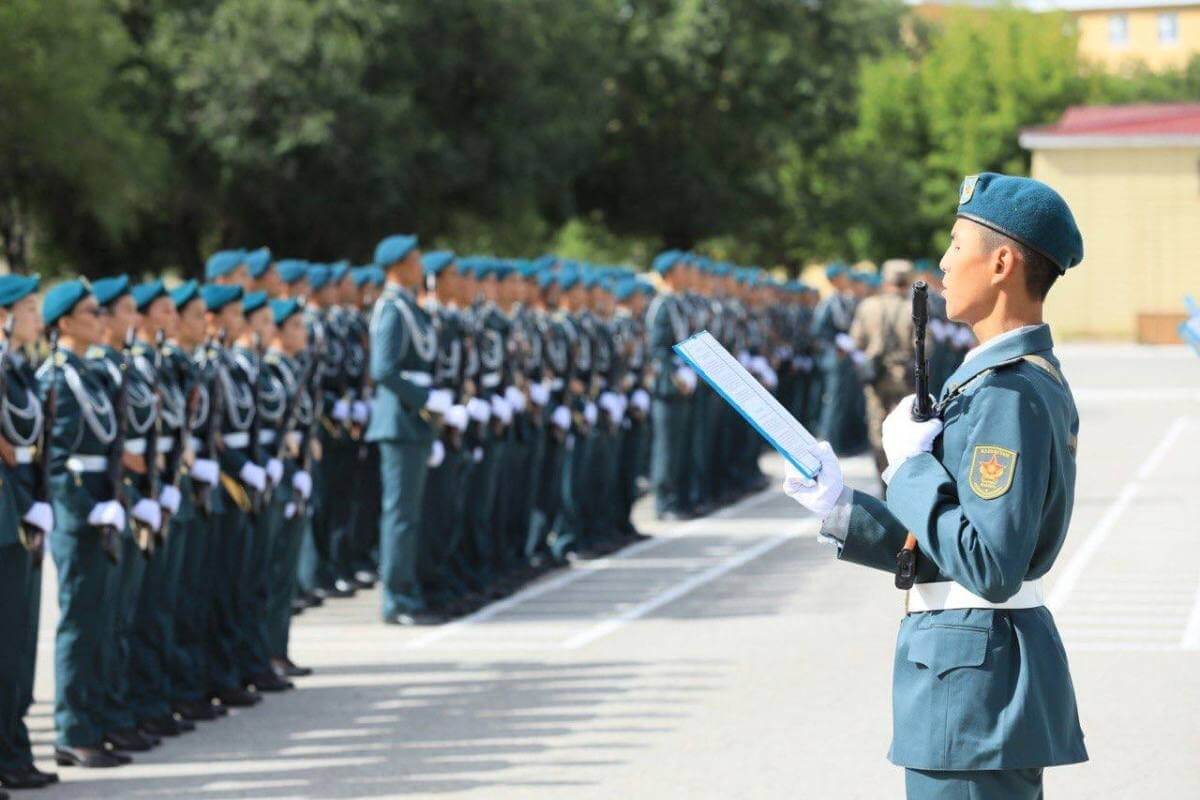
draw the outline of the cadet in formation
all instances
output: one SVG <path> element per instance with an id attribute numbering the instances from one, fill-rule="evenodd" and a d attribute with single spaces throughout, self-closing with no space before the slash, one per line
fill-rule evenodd
<path id="1" fill-rule="evenodd" d="M 916 539 L 916 584 L 908 593 L 897 641 L 893 685 L 894 732 L 889 758 L 904 768 L 909 798 L 1043 798 L 1043 768 L 1087 760 L 1067 658 L 1051 612 L 1044 606 L 1041 580 L 1061 551 L 1073 505 L 1079 416 L 1043 317 L 1043 303 L 1054 282 L 1083 258 L 1083 242 L 1068 205 L 1051 187 L 1032 179 L 986 173 L 965 178 L 949 247 L 943 258 L 947 317 L 969 324 L 980 343 L 945 381 L 931 419 L 913 420 L 913 396 L 904 398 L 882 425 L 887 501 L 844 487 L 838 460 L 829 442 L 821 444 L 821 470 L 814 481 L 789 468 L 784 490 L 823 520 L 822 538 L 835 544 L 840 559 L 892 573 L 909 534 Z"/>
<path id="2" fill-rule="evenodd" d="M 416 236 L 392 235 L 380 242 L 369 265 L 275 259 L 269 249 L 219 251 L 206 260 L 204 283 L 132 282 L 127 275 L 65 281 L 47 290 L 38 315 L 36 278 L 0 278 L 0 309 L 5 325 L 0 416 L 0 501 L 11 509 L 0 543 L 7 641 L 24 643 L 0 659 L 0 785 L 33 788 L 56 779 L 34 768 L 24 718 L 32 699 L 41 556 L 47 545 L 58 576 L 60 618 L 55 635 L 55 760 L 60 766 L 113 767 L 237 708 L 251 708 L 311 671 L 292 662 L 289 650 L 291 620 L 308 609 L 379 584 L 383 621 L 404 626 L 442 623 L 513 592 L 550 568 L 604 555 L 644 538 L 632 522 L 635 501 L 652 489 L 659 516 L 678 519 L 703 514 L 763 487 L 759 439 L 674 356 L 670 345 L 704 328 L 711 331 L 799 417 L 829 421 L 827 404 L 847 393 L 851 354 L 835 340 L 853 321 L 850 283 L 829 303 L 803 284 L 775 282 L 763 272 L 672 250 L 654 259 L 655 283 L 625 268 L 600 267 L 548 256 L 528 261 L 421 251 Z"/>

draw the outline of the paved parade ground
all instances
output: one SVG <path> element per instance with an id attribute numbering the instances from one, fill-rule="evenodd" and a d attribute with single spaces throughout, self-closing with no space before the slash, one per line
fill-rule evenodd
<path id="1" fill-rule="evenodd" d="M 889 575 L 839 563 L 814 537 L 815 521 L 778 490 L 781 461 L 772 454 L 762 462 L 773 478 L 770 489 L 706 519 L 663 525 L 650 520 L 643 500 L 638 524 L 655 536 L 612 557 L 550 574 L 519 593 L 453 625 L 413 630 L 382 626 L 377 592 L 329 603 L 296 619 L 293 660 L 317 670 L 294 691 L 170 741 L 129 767 L 99 772 L 60 768 L 61 786 L 13 797 L 76 798 L 359 798 L 424 797 L 530 800 L 641 798 L 897 798 L 903 796 L 903 772 L 884 760 L 891 734 L 890 689 L 892 646 L 903 602 Z M 1200 359 L 1182 348 L 1074 345 L 1059 350 L 1081 412 L 1079 468 L 1072 530 L 1047 582 L 1072 667 L 1091 763 L 1047 770 L 1047 796 L 1053 800 L 1108 798 L 1200 799 Z M 41 768 L 52 769 L 53 568 L 47 570 L 37 694 L 30 721 Z M 877 491 L 869 458 L 843 461 L 850 484 Z"/>

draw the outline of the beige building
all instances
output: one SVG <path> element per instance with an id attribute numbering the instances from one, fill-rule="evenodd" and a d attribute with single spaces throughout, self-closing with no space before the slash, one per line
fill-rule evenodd
<path id="1" fill-rule="evenodd" d="M 1200 296 L 1200 103 L 1071 108 L 1056 125 L 1024 130 L 1020 137 L 1021 146 L 1032 152 L 1032 176 L 1055 187 L 1070 204 L 1084 237 L 1085 260 L 1050 292 L 1046 316 L 1063 336 L 1133 339 L 1144 341 L 1178 341 L 1174 327 L 1182 320 L 1183 296 L 1190 293 Z"/>
<path id="2" fill-rule="evenodd" d="M 1014 5 L 1036 12 L 1062 12 L 1071 16 L 1077 28 L 1080 56 L 1113 70 L 1140 63 L 1154 69 L 1184 67 L 1194 55 L 1200 54 L 1200 0 L 1015 0 Z M 984 10 L 996 6 L 995 0 L 908 0 L 919 16 L 934 21 L 941 19 L 948 8 L 963 7 Z"/>

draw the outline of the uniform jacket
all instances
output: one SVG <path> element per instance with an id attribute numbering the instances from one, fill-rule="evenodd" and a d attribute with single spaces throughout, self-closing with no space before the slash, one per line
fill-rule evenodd
<path id="1" fill-rule="evenodd" d="M 910 458 L 893 474 L 885 504 L 861 493 L 826 520 L 824 531 L 843 538 L 839 558 L 894 573 L 895 556 L 909 530 L 918 539 L 918 581 L 952 580 L 992 603 L 1015 595 L 1023 581 L 1046 575 L 1064 542 L 1073 504 L 1078 413 L 1053 351 L 1049 327 L 1042 325 L 1007 336 L 963 363 L 948 380 L 939 406 L 945 426 L 932 451 Z M 934 770 L 978 770 L 1035 768 L 1087 760 L 1066 654 L 1049 609 L 1040 607 L 1020 610 L 956 609 L 908 614 L 901 622 L 895 655 L 893 683 L 894 731 L 890 759 L 900 766 Z"/>
<path id="2" fill-rule="evenodd" d="M 433 429 L 420 413 L 430 393 L 430 388 L 403 376 L 405 372 L 432 374 L 437 356 L 436 334 L 429 317 L 409 292 L 390 283 L 376 302 L 371 321 L 370 374 L 375 386 L 374 404 L 366 435 L 367 442 L 386 441 L 428 443 L 433 440 Z"/>

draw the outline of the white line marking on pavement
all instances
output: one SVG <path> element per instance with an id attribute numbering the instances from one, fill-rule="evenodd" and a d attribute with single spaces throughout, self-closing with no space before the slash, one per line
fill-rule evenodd
<path id="1" fill-rule="evenodd" d="M 654 597 L 629 609 L 613 618 L 576 634 L 562 643 L 562 649 L 578 649 L 614 632 L 629 623 L 665 605 L 763 555 L 787 541 L 795 538 L 800 534 L 797 532 L 777 535 L 752 546 L 704 571 L 677 584 Z"/>
<path id="2" fill-rule="evenodd" d="M 421 649 L 447 638 L 475 624 L 486 621 L 508 609 L 573 583 L 596 572 L 609 568 L 615 562 L 625 560 L 700 529 L 706 523 L 713 519 L 731 516 L 754 507 L 779 494 L 773 487 L 769 487 L 734 504 L 709 517 L 694 519 L 683 524 L 667 535 L 658 535 L 628 547 L 609 557 L 588 563 L 586 570 L 573 567 L 560 576 L 531 586 L 509 597 L 489 605 L 472 614 L 438 628 L 415 639 L 407 645 L 408 649 Z"/>
<path id="3" fill-rule="evenodd" d="M 1060 611 L 1091 561 L 1103 546 L 1119 519 L 1142 488 L 1142 482 L 1149 477 L 1189 424 L 1189 417 L 1180 417 L 1175 420 L 1150 454 L 1141 464 L 1134 480 L 1126 485 L 1105 512 L 1091 533 L 1067 564 L 1061 574 L 1057 576 L 1047 604 L 1054 612 Z"/>
<path id="4" fill-rule="evenodd" d="M 1200 650 L 1200 585 L 1198 585 L 1193 606 L 1182 638 L 1180 644 L 1181 648 L 1185 650 Z"/>

